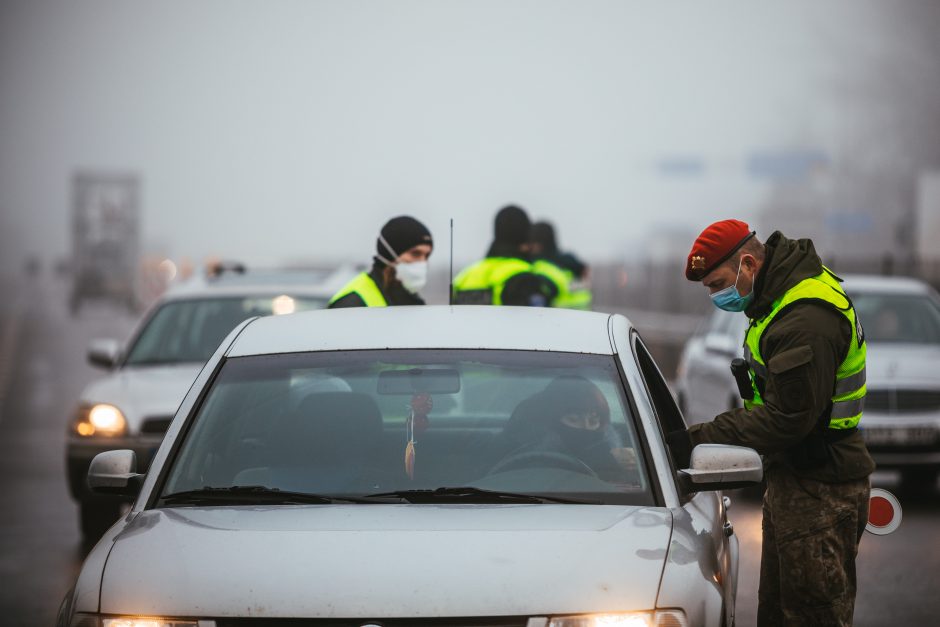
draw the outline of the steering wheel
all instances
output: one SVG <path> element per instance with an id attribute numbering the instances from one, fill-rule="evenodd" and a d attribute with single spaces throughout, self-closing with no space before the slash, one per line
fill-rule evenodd
<path id="1" fill-rule="evenodd" d="M 549 451 L 528 451 L 512 455 L 502 460 L 492 467 L 487 474 L 490 475 L 518 468 L 523 468 L 539 466 L 562 468 L 597 478 L 596 472 L 583 461 L 571 455 L 559 452 Z"/>

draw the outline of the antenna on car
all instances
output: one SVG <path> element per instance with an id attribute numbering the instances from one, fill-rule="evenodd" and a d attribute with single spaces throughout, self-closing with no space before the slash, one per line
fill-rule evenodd
<path id="1" fill-rule="evenodd" d="M 453 271 L 453 217 L 450 220 L 450 254 L 449 277 L 449 295 L 448 299 L 449 305 L 453 305 L 454 303 Z"/>

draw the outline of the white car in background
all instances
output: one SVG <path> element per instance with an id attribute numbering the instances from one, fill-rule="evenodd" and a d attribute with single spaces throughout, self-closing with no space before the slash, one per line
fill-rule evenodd
<path id="1" fill-rule="evenodd" d="M 863 417 L 860 427 L 869 449 L 879 468 L 900 470 L 905 488 L 914 492 L 935 487 L 940 464 L 940 295 L 925 282 L 914 278 L 846 275 L 843 285 L 854 304 L 865 333 L 867 345 L 867 388 Z M 747 316 L 715 309 L 685 345 L 677 372 L 676 393 L 686 419 L 691 424 L 708 421 L 720 413 L 742 404 L 730 369 L 730 360 L 743 356 L 743 342 L 747 324 Z"/>
<path id="2" fill-rule="evenodd" d="M 861 429 L 869 449 L 879 468 L 900 469 L 904 489 L 913 492 L 934 490 L 940 468 L 940 297 L 934 289 L 920 280 L 898 277 L 854 276 L 846 279 L 845 288 L 853 301 L 863 326 L 868 346 L 867 367 L 867 389 Z"/>
<path id="3" fill-rule="evenodd" d="M 88 555 L 75 586 L 62 604 L 57 625 L 212 627 L 264 625 L 527 627 L 589 627 L 599 625 L 714 627 L 733 624 L 739 547 L 720 490 L 761 481 L 761 460 L 751 448 L 703 444 L 693 450 L 690 468 L 677 468 L 662 435 L 684 425 L 665 382 L 635 330 L 623 316 L 542 308 L 425 306 L 317 311 L 248 321 L 231 333 L 211 358 L 182 403 L 146 475 L 137 474 L 134 450 L 111 451 L 95 457 L 88 475 L 91 488 L 137 497 L 130 511 L 118 520 Z"/>
<path id="4" fill-rule="evenodd" d="M 74 414 L 69 422 L 66 449 L 66 468 L 70 492 L 79 505 L 81 530 L 86 541 L 94 541 L 119 517 L 122 500 L 92 494 L 85 483 L 91 459 L 101 451 L 116 449 L 133 449 L 142 468 L 146 468 L 160 443 L 179 404 L 204 364 L 229 332 L 248 317 L 324 308 L 334 292 L 354 274 L 345 270 L 339 271 L 223 272 L 213 279 L 194 279 L 170 290 L 144 314 L 126 345 L 114 339 L 93 341 L 89 348 L 88 359 L 94 365 L 111 370 L 108 375 L 89 384 L 82 393 Z"/>
<path id="5" fill-rule="evenodd" d="M 698 327 L 683 348 L 678 365 L 675 389 L 677 401 L 689 425 L 710 421 L 718 414 L 743 405 L 730 369 L 731 359 L 743 356 L 743 342 L 748 320 L 743 313 L 733 313 L 714 308 Z"/>

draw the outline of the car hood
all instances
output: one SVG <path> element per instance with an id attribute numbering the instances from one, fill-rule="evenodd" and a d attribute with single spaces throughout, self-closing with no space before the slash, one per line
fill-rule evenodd
<path id="1" fill-rule="evenodd" d="M 124 414 L 132 430 L 136 429 L 144 417 L 157 416 L 173 416 L 202 367 L 202 364 L 187 363 L 174 365 L 145 367 L 125 367 L 104 378 L 89 385 L 82 394 L 82 403 L 109 403 L 118 407 Z"/>
<path id="2" fill-rule="evenodd" d="M 350 505 L 149 509 L 138 515 L 116 539 L 102 578 L 101 611 L 107 613 L 210 617 L 230 616 L 352 618 L 520 615 L 646 609 L 654 607 L 672 526 L 670 511 L 659 508 L 577 505 Z"/>
<path id="3" fill-rule="evenodd" d="M 866 379 L 868 389 L 878 389 L 913 386 L 931 388 L 940 388 L 940 374 L 935 367 L 940 361 L 940 346 L 932 345 L 889 343 L 870 343 L 867 348 L 866 363 Z"/>

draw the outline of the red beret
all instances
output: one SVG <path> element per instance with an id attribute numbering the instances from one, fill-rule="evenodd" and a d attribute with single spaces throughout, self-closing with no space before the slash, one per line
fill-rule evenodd
<path id="1" fill-rule="evenodd" d="M 710 272 L 728 259 L 747 241 L 755 234 L 746 223 L 738 220 L 730 219 L 713 223 L 704 230 L 695 241 L 688 256 L 685 272 L 686 278 L 691 281 L 700 281 Z"/>

